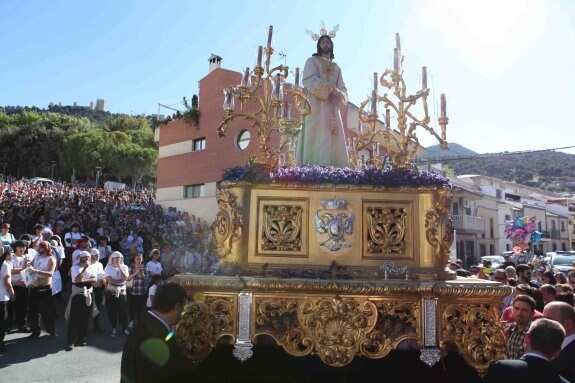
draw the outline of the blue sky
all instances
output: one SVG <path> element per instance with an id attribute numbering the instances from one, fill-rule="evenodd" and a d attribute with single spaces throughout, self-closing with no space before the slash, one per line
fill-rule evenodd
<path id="1" fill-rule="evenodd" d="M 396 31 L 401 34 L 406 84 L 415 93 L 420 86 L 421 66 L 427 65 L 429 82 L 437 105 L 440 93 L 446 93 L 450 120 L 446 138 L 480 153 L 555 148 L 575 145 L 571 115 L 575 106 L 575 2 L 571 0 L 496 0 L 470 1 L 455 0 L 371 1 L 267 1 L 101 0 L 97 2 L 66 0 L 1 0 L 0 5 L 0 41 L 3 51 L 0 61 L 0 105 L 47 106 L 50 101 L 86 105 L 98 98 L 106 99 L 110 112 L 154 114 L 158 109 L 157 103 L 172 105 L 198 92 L 198 81 L 207 74 L 209 56 L 213 53 L 223 57 L 222 67 L 233 70 L 254 65 L 257 45 L 265 45 L 268 25 L 274 25 L 274 48 L 287 54 L 286 63 L 292 69 L 303 64 L 316 47 L 304 30 L 319 31 L 320 20 L 324 20 L 328 29 L 339 23 L 340 28 L 334 41 L 336 60 L 341 67 L 351 101 L 359 105 L 371 91 L 373 74 L 392 66 Z M 419 135 L 422 145 L 434 145 L 433 139 L 421 131 Z M 273 61 L 279 63 L 284 61 L 277 55 Z M 429 105 L 432 113 L 439 108 Z"/>

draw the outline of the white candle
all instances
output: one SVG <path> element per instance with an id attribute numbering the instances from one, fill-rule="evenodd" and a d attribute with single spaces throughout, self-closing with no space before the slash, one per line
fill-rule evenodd
<path id="1" fill-rule="evenodd" d="M 446 98 L 444 93 L 442 93 L 441 96 L 441 117 L 445 117 L 446 115 Z"/>
<path id="2" fill-rule="evenodd" d="M 423 66 L 422 69 L 422 89 L 427 89 L 427 73 L 426 66 Z"/>

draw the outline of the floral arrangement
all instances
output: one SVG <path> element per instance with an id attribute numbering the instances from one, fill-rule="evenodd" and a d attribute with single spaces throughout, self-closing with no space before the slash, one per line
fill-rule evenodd
<path id="1" fill-rule="evenodd" d="M 372 168 L 358 169 L 316 166 L 286 167 L 275 168 L 270 170 L 254 165 L 248 165 L 225 169 L 222 181 L 260 183 L 289 183 L 312 184 L 355 185 L 366 185 L 380 187 L 396 187 L 409 186 L 413 187 L 446 186 L 450 184 L 449 179 L 437 173 L 424 171 L 420 173 L 417 169 L 411 170 L 401 170 Z"/>

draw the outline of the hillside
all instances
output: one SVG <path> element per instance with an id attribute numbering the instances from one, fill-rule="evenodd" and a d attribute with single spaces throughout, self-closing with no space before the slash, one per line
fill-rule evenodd
<path id="1" fill-rule="evenodd" d="M 545 151 L 529 153 L 511 153 L 507 152 L 486 154 L 478 154 L 458 144 L 450 143 L 450 151 L 441 151 L 438 145 L 427 148 L 420 160 L 425 161 L 439 162 L 453 170 L 456 175 L 471 174 L 478 174 L 497 178 L 529 186 L 557 192 L 575 192 L 575 155 L 552 151 Z"/>

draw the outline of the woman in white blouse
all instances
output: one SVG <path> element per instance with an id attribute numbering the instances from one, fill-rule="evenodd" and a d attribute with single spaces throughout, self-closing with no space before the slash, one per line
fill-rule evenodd
<path id="1" fill-rule="evenodd" d="M 97 278 L 90 266 L 90 253 L 86 251 L 82 251 L 79 255 L 78 262 L 72 266 L 71 271 L 72 287 L 70 300 L 68 306 L 69 312 L 68 335 L 67 340 L 68 344 L 67 351 L 72 350 L 74 346 L 86 346 L 86 341 L 88 326 L 94 303 L 92 284 L 97 282 Z"/>
<path id="2" fill-rule="evenodd" d="M 110 255 L 109 262 L 104 271 L 106 283 L 106 305 L 110 322 L 112 329 L 111 337 L 116 337 L 117 333 L 116 328 L 118 320 L 119 321 L 125 335 L 129 335 L 127 319 L 127 307 L 126 282 L 129 275 L 129 271 L 128 266 L 123 263 L 123 256 L 120 252 L 116 251 Z"/>

